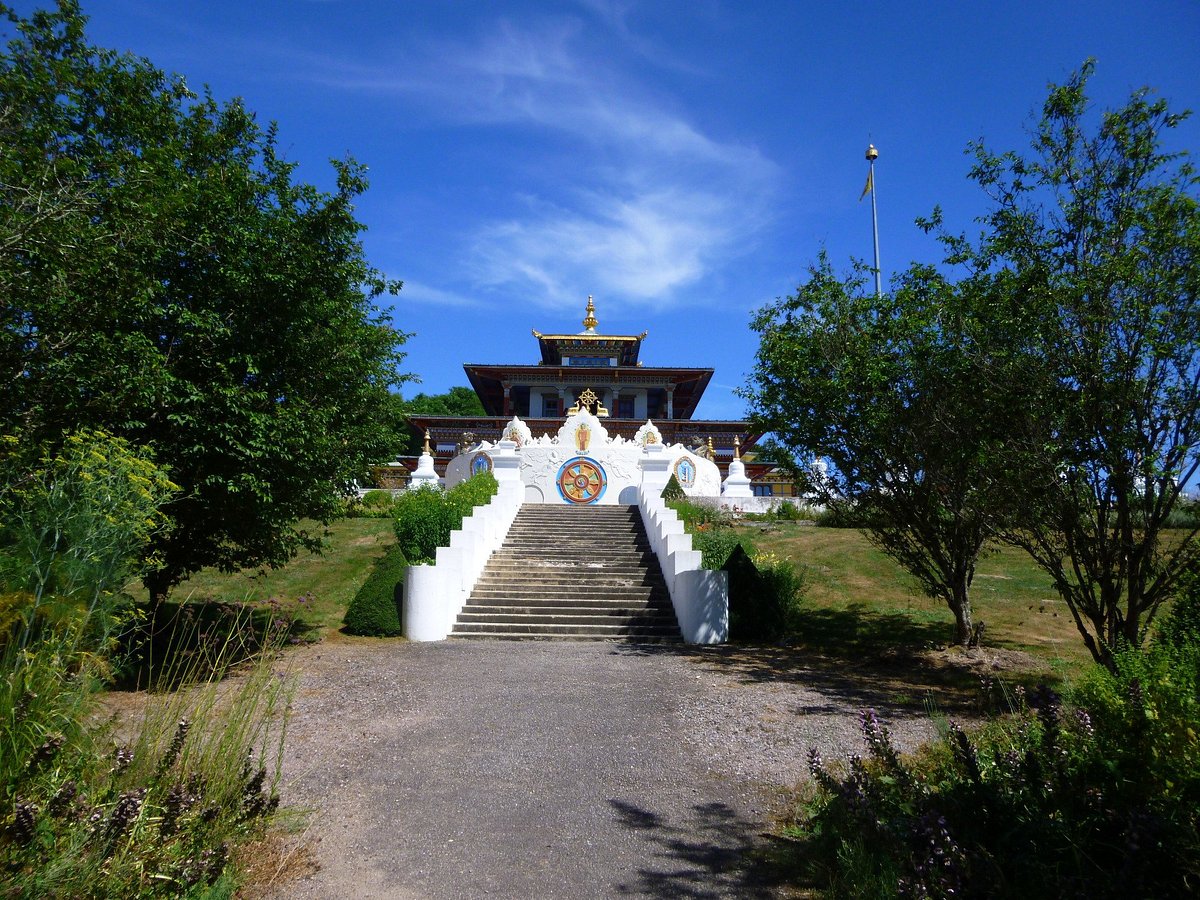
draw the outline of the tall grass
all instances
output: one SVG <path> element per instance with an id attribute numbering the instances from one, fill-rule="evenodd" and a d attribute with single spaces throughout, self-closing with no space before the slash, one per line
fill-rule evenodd
<path id="1" fill-rule="evenodd" d="M 149 696 L 141 716 L 131 721 L 101 717 L 96 687 L 107 670 L 101 656 L 73 654 L 77 642 L 68 635 L 47 636 L 34 646 L 8 649 L 3 658 L 5 676 L 0 683 L 0 721 L 5 727 L 0 759 L 7 808 L 0 845 L 0 892 L 7 896 L 183 897 L 231 894 L 237 879 L 229 864 L 232 846 L 259 833 L 276 810 L 283 747 L 293 680 L 276 673 L 278 646 L 270 646 L 232 672 L 226 662 L 242 655 L 233 638 L 209 658 L 182 657 L 184 670 L 160 673 L 177 689 Z"/>
<path id="2" fill-rule="evenodd" d="M 287 627 L 268 629 L 264 639 L 249 613 L 219 632 L 174 634 L 174 649 L 151 666 L 151 677 L 175 690 L 152 695 L 137 722 L 101 717 L 101 691 L 120 667 L 118 634 L 137 631 L 138 612 L 119 587 L 140 571 L 138 562 L 153 535 L 167 524 L 158 511 L 174 488 L 144 450 L 99 431 L 67 436 L 58 451 L 36 453 L 9 436 L 0 441 L 0 637 L 0 897 L 188 897 L 232 895 L 237 880 L 229 862 L 233 846 L 259 832 L 275 811 L 291 681 L 272 672 Z"/>

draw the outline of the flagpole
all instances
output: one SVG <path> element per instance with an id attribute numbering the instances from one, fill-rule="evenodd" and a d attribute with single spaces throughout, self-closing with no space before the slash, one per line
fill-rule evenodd
<path id="1" fill-rule="evenodd" d="M 869 179 L 872 207 L 873 240 L 874 252 L 875 283 L 877 299 L 881 299 L 882 295 L 877 212 L 874 176 L 874 163 L 879 151 L 870 143 L 865 155 L 869 163 Z"/>

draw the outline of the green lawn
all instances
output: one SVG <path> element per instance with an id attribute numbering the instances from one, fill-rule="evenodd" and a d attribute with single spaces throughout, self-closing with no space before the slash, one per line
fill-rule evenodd
<path id="1" fill-rule="evenodd" d="M 792 560 L 805 571 L 807 587 L 799 646 L 852 659 L 944 645 L 951 640 L 953 618 L 943 603 L 925 596 L 911 577 L 877 549 L 858 530 L 783 523 L 771 530 L 744 528 L 758 549 Z M 330 525 L 325 553 L 300 555 L 280 569 L 227 574 L 204 569 L 176 588 L 172 601 L 264 604 L 275 598 L 286 608 L 295 609 L 314 637 L 339 630 L 346 606 L 365 580 L 372 565 L 395 541 L 391 519 L 338 520 Z M 983 643 L 989 647 L 1025 651 L 1061 675 L 1091 660 L 1068 612 L 1046 576 L 1020 551 L 1004 546 L 980 561 L 973 589 L 974 617 L 987 623 Z"/>
<path id="2" fill-rule="evenodd" d="M 325 551 L 320 554 L 303 553 L 279 569 L 225 574 L 209 569 L 200 571 L 179 585 L 170 596 L 173 602 L 206 602 L 263 604 L 275 597 L 285 609 L 294 609 L 305 624 L 317 630 L 308 634 L 314 638 L 340 627 L 347 606 L 367 577 L 373 564 L 395 541 L 392 519 L 353 518 L 335 521 L 328 528 Z"/>
<path id="3" fill-rule="evenodd" d="M 782 523 L 772 531 L 748 530 L 756 547 L 793 561 L 807 572 L 806 617 L 801 642 L 849 655 L 885 648 L 897 649 L 946 644 L 953 638 L 953 617 L 943 602 L 926 597 L 912 577 L 876 548 L 857 530 Z M 1069 670 L 1090 660 L 1069 612 L 1049 581 L 1023 551 L 1001 546 L 980 561 L 972 588 L 972 608 L 976 620 L 985 622 L 984 645 L 1028 652 L 1054 671 Z"/>

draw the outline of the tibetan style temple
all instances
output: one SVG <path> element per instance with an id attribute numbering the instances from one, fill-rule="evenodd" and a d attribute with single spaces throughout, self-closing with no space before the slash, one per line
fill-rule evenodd
<path id="1" fill-rule="evenodd" d="M 707 452 L 709 447 L 723 475 L 734 455 L 735 438 L 745 452 L 760 436 L 744 421 L 699 420 L 692 417 L 715 370 L 707 368 L 645 366 L 639 357 L 646 332 L 636 335 L 616 335 L 599 333 L 594 303 L 589 295 L 582 331 L 572 334 L 545 334 L 533 330 L 539 349 L 538 361 L 528 364 L 465 364 L 464 369 L 485 410 L 484 417 L 413 416 L 409 424 L 421 437 L 428 433 L 438 475 L 444 474 L 446 464 L 462 447 L 481 441 L 496 442 L 514 415 L 525 421 L 533 435 L 556 433 L 566 417 L 584 409 L 603 419 L 608 434 L 632 440 L 642 426 L 652 420 L 666 444 L 679 444 Z M 409 469 L 416 466 L 416 458 L 400 461 Z"/>

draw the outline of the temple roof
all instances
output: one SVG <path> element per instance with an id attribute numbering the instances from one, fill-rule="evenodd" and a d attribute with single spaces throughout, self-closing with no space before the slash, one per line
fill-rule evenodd
<path id="1" fill-rule="evenodd" d="M 694 412 L 714 373 L 713 368 L 659 367 L 587 367 L 534 365 L 464 364 L 464 371 L 488 414 L 499 415 L 503 412 L 504 395 L 503 386 L 505 382 L 530 386 L 544 384 L 548 390 L 560 382 L 575 386 L 608 387 L 662 387 L 669 384 L 673 388 L 674 417 L 688 419 Z"/>
<path id="2" fill-rule="evenodd" d="M 563 358 L 615 358 L 618 366 L 637 366 L 641 341 L 646 337 L 647 332 L 637 335 L 604 335 L 596 332 L 597 322 L 593 298 L 589 294 L 585 316 L 583 320 L 584 330 L 575 334 L 543 334 L 535 329 L 532 333 L 539 341 L 542 365 L 563 365 Z"/>

